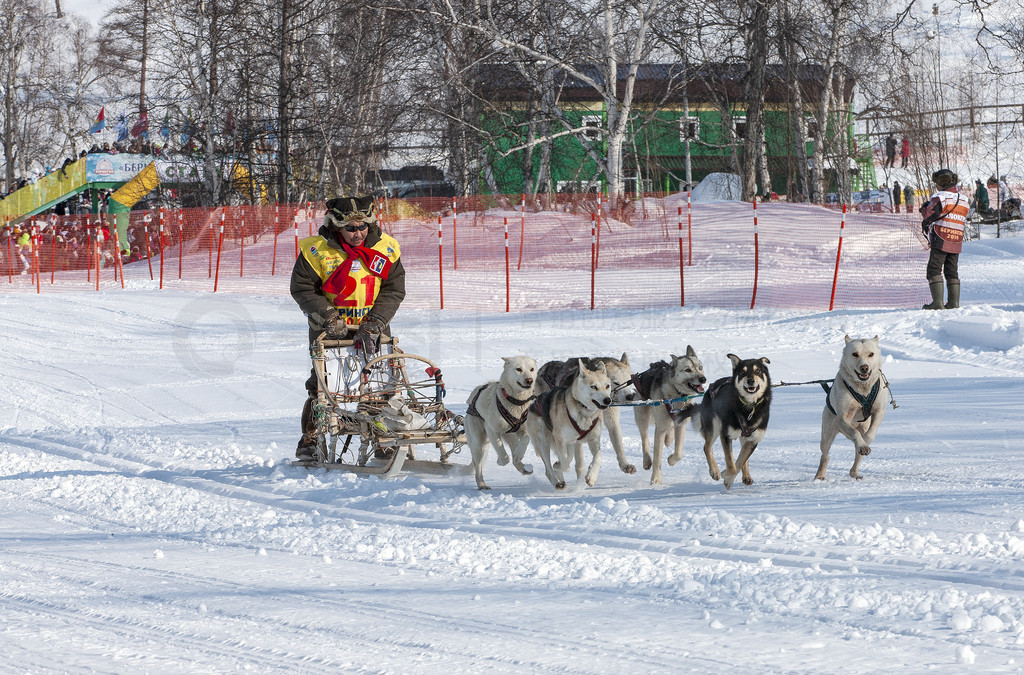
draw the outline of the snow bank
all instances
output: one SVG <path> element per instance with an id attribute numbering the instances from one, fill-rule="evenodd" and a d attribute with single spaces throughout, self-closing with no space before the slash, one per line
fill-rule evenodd
<path id="1" fill-rule="evenodd" d="M 695 202 L 724 201 L 740 201 L 742 192 L 740 178 L 737 174 L 711 173 L 702 180 L 692 191 L 691 200 Z"/>

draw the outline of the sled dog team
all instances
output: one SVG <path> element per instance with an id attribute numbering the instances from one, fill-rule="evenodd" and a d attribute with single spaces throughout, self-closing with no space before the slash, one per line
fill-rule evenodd
<path id="1" fill-rule="evenodd" d="M 731 353 L 732 374 L 707 385 L 702 363 L 690 345 L 684 355 L 653 363 L 643 372 L 633 373 L 625 353 L 619 358 L 581 358 L 548 362 L 538 369 L 536 360 L 527 356 L 505 357 L 500 379 L 475 387 L 469 398 L 464 425 L 478 489 L 489 489 L 482 474 L 488 445 L 495 447 L 498 465 L 512 464 L 521 474 L 532 474 L 532 467 L 524 462 L 527 446 L 532 444 L 544 467 L 545 476 L 557 490 L 566 488 L 565 473 L 574 466 L 577 479 L 592 487 L 596 484 L 601 463 L 601 432 L 605 426 L 620 469 L 626 474 L 637 471 L 625 458 L 620 422 L 622 404 L 631 406 L 640 435 L 644 470 L 651 470 L 651 484 L 662 484 L 661 457 L 671 442 L 670 467 L 681 460 L 687 422 L 703 437 L 703 448 L 710 476 L 729 489 L 739 473 L 745 485 L 753 484 L 748 460 L 767 433 L 772 391 L 768 358 L 743 359 Z M 837 375 L 827 392 L 822 414 L 819 467 L 815 479 L 825 480 L 831 445 L 840 432 L 854 444 L 855 454 L 850 476 L 860 479 L 859 464 L 868 453 L 886 410 L 878 335 L 868 339 L 846 339 Z M 712 452 L 716 437 L 721 443 L 726 468 L 722 472 Z M 585 467 L 583 444 L 590 450 L 590 462 Z M 739 454 L 734 459 L 732 442 L 739 440 Z"/>

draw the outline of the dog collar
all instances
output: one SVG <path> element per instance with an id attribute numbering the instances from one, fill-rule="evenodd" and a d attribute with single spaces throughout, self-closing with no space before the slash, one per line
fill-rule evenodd
<path id="1" fill-rule="evenodd" d="M 581 428 L 571 414 L 568 404 L 568 400 L 566 400 L 565 404 L 567 415 L 574 429 L 578 434 L 577 440 L 583 440 L 596 426 L 600 420 L 600 413 L 596 416 L 593 423 L 585 431 Z"/>

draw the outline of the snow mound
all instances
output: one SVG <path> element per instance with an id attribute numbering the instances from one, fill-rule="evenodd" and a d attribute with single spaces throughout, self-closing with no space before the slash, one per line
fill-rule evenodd
<path id="1" fill-rule="evenodd" d="M 945 337 L 953 344 L 959 345 L 966 349 L 974 349 L 1000 351 L 1006 351 L 1024 344 L 1024 330 L 1021 325 L 1021 318 L 1018 313 L 1006 312 L 998 315 L 956 317 L 943 322 L 942 331 Z"/>
<path id="2" fill-rule="evenodd" d="M 740 178 L 737 174 L 715 173 L 710 173 L 692 190 L 691 199 L 694 202 L 725 201 L 740 201 L 742 192 Z"/>

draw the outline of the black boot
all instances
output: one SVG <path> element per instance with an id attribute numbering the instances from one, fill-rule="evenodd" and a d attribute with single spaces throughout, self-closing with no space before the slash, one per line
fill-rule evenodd
<path id="1" fill-rule="evenodd" d="M 313 419 L 313 408 L 314 398 L 308 397 L 304 405 L 301 416 L 302 435 L 297 445 L 296 454 L 297 459 L 302 460 L 315 460 L 318 441 L 315 423 Z"/>
<path id="2" fill-rule="evenodd" d="M 945 305 L 945 309 L 954 309 L 959 308 L 960 290 L 960 284 L 958 280 L 952 280 L 948 282 L 948 291 L 947 289 L 948 299 Z"/>
<path id="3" fill-rule="evenodd" d="M 943 300 L 943 281 L 940 279 L 936 281 L 930 281 L 930 290 L 932 298 L 932 303 L 923 305 L 921 309 L 935 310 L 944 309 Z"/>

